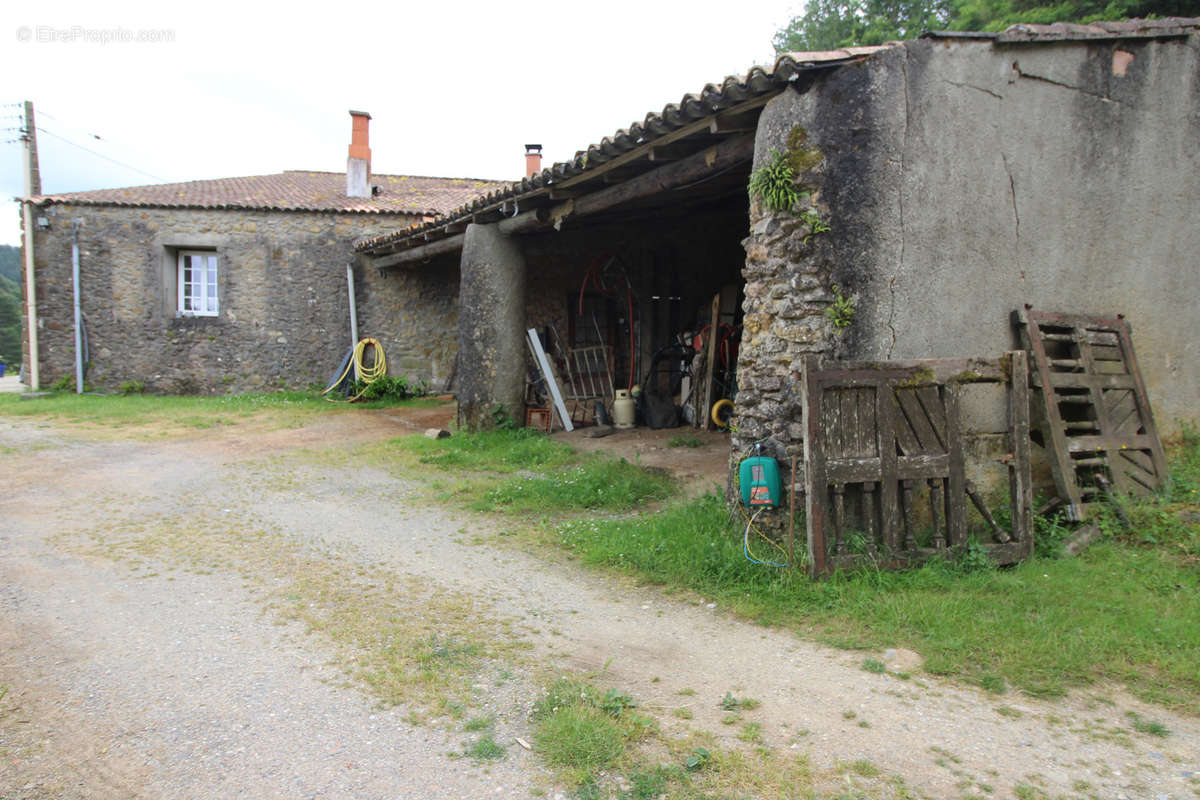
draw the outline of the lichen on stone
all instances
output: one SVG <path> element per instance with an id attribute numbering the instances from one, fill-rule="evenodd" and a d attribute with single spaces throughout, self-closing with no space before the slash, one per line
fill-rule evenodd
<path id="1" fill-rule="evenodd" d="M 799 176 L 815 168 L 824 159 L 824 155 L 820 148 L 806 146 L 808 139 L 808 132 L 802 125 L 794 125 L 788 134 L 786 154 L 787 160 L 795 175 Z"/>

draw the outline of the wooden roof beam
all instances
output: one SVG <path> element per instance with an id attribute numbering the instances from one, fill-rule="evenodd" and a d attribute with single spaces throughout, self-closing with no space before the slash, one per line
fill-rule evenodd
<path id="1" fill-rule="evenodd" d="M 600 165 L 556 184 L 560 188 L 566 188 L 592 180 L 604 174 L 647 156 L 651 146 L 661 147 L 699 133 L 707 133 L 713 117 L 705 117 L 657 138 L 635 149 L 612 158 Z M 719 113 L 717 117 L 737 116 L 746 112 L 759 109 L 784 90 L 785 86 L 775 91 L 753 98 Z"/>

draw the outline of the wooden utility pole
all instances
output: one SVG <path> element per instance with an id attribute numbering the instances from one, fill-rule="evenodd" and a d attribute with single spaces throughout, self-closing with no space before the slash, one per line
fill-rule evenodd
<path id="1" fill-rule="evenodd" d="M 41 194 L 40 172 L 38 164 L 35 121 L 32 101 L 24 101 L 25 122 L 22 137 L 25 146 L 23 216 L 25 268 L 26 310 L 29 354 L 28 371 L 29 387 L 33 392 L 40 389 L 36 293 L 34 258 L 34 224 L 31 198 Z"/>

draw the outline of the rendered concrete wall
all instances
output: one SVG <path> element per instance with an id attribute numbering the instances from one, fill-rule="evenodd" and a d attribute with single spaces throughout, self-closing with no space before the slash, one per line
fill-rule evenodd
<path id="1" fill-rule="evenodd" d="M 461 260 L 461 277 L 459 303 L 458 350 L 459 356 L 458 381 L 459 421 L 464 427 L 475 429 L 494 427 L 505 414 L 517 424 L 524 424 L 524 397 L 526 380 L 525 309 L 526 265 L 521 246 L 514 238 L 501 234 L 496 225 L 471 225 L 467 228 Z"/>
<path id="2" fill-rule="evenodd" d="M 904 43 L 859 65 L 833 71 L 804 95 L 789 91 L 772 102 L 759 123 L 756 164 L 773 149 L 786 150 L 792 129 L 801 125 L 823 158 L 806 180 L 818 190 L 813 198 L 832 230 L 813 239 L 822 262 L 816 282 L 827 289 L 836 284 L 856 301 L 856 319 L 843 335 L 829 330 L 821 348 L 845 357 L 880 359 L 998 354 L 1018 344 L 1008 316 L 1025 303 L 1042 310 L 1126 316 L 1133 328 L 1136 348 L 1160 430 L 1178 430 L 1178 420 L 1200 420 L 1200 312 L 1200 263 L 1200 40 L 1186 39 L 1046 43 L 1003 46 L 979 40 L 925 40 Z M 778 264 L 767 271 L 765 291 L 792 285 L 801 229 L 757 254 Z M 758 269 L 754 238 L 748 241 L 747 280 L 753 282 Z M 747 317 L 754 302 L 748 285 Z"/>
<path id="3" fill-rule="evenodd" d="M 348 214 L 160 209 L 50 205 L 39 212 L 51 222 L 48 230 L 38 230 L 35 241 L 42 385 L 73 374 L 74 357 L 71 270 L 71 220 L 80 219 L 82 305 L 87 327 L 90 365 L 86 380 L 98 388 L 111 391 L 127 381 L 138 381 L 151 391 L 178 393 L 217 393 L 300 387 L 327 381 L 350 345 L 345 264 L 353 260 L 352 241 L 408 223 L 404 217 L 385 219 Z M 449 342 L 453 354 L 453 320 L 445 321 L 457 287 L 454 279 L 418 271 L 415 279 L 380 279 L 375 270 L 357 269 L 360 335 L 382 340 L 393 372 L 409 372 L 425 378 L 448 357 L 429 342 Z M 176 314 L 174 251 L 180 248 L 213 248 L 218 255 L 220 314 L 216 317 L 183 317 Z M 413 358 L 418 354 L 425 358 L 423 371 Z"/>

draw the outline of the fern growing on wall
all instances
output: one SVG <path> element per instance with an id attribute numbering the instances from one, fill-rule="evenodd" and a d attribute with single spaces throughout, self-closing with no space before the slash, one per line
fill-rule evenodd
<path id="1" fill-rule="evenodd" d="M 748 188 L 751 198 L 758 198 L 768 209 L 778 212 L 791 211 L 797 206 L 801 196 L 794 183 L 795 172 L 784 154 L 773 150 L 771 160 L 751 173 Z"/>

